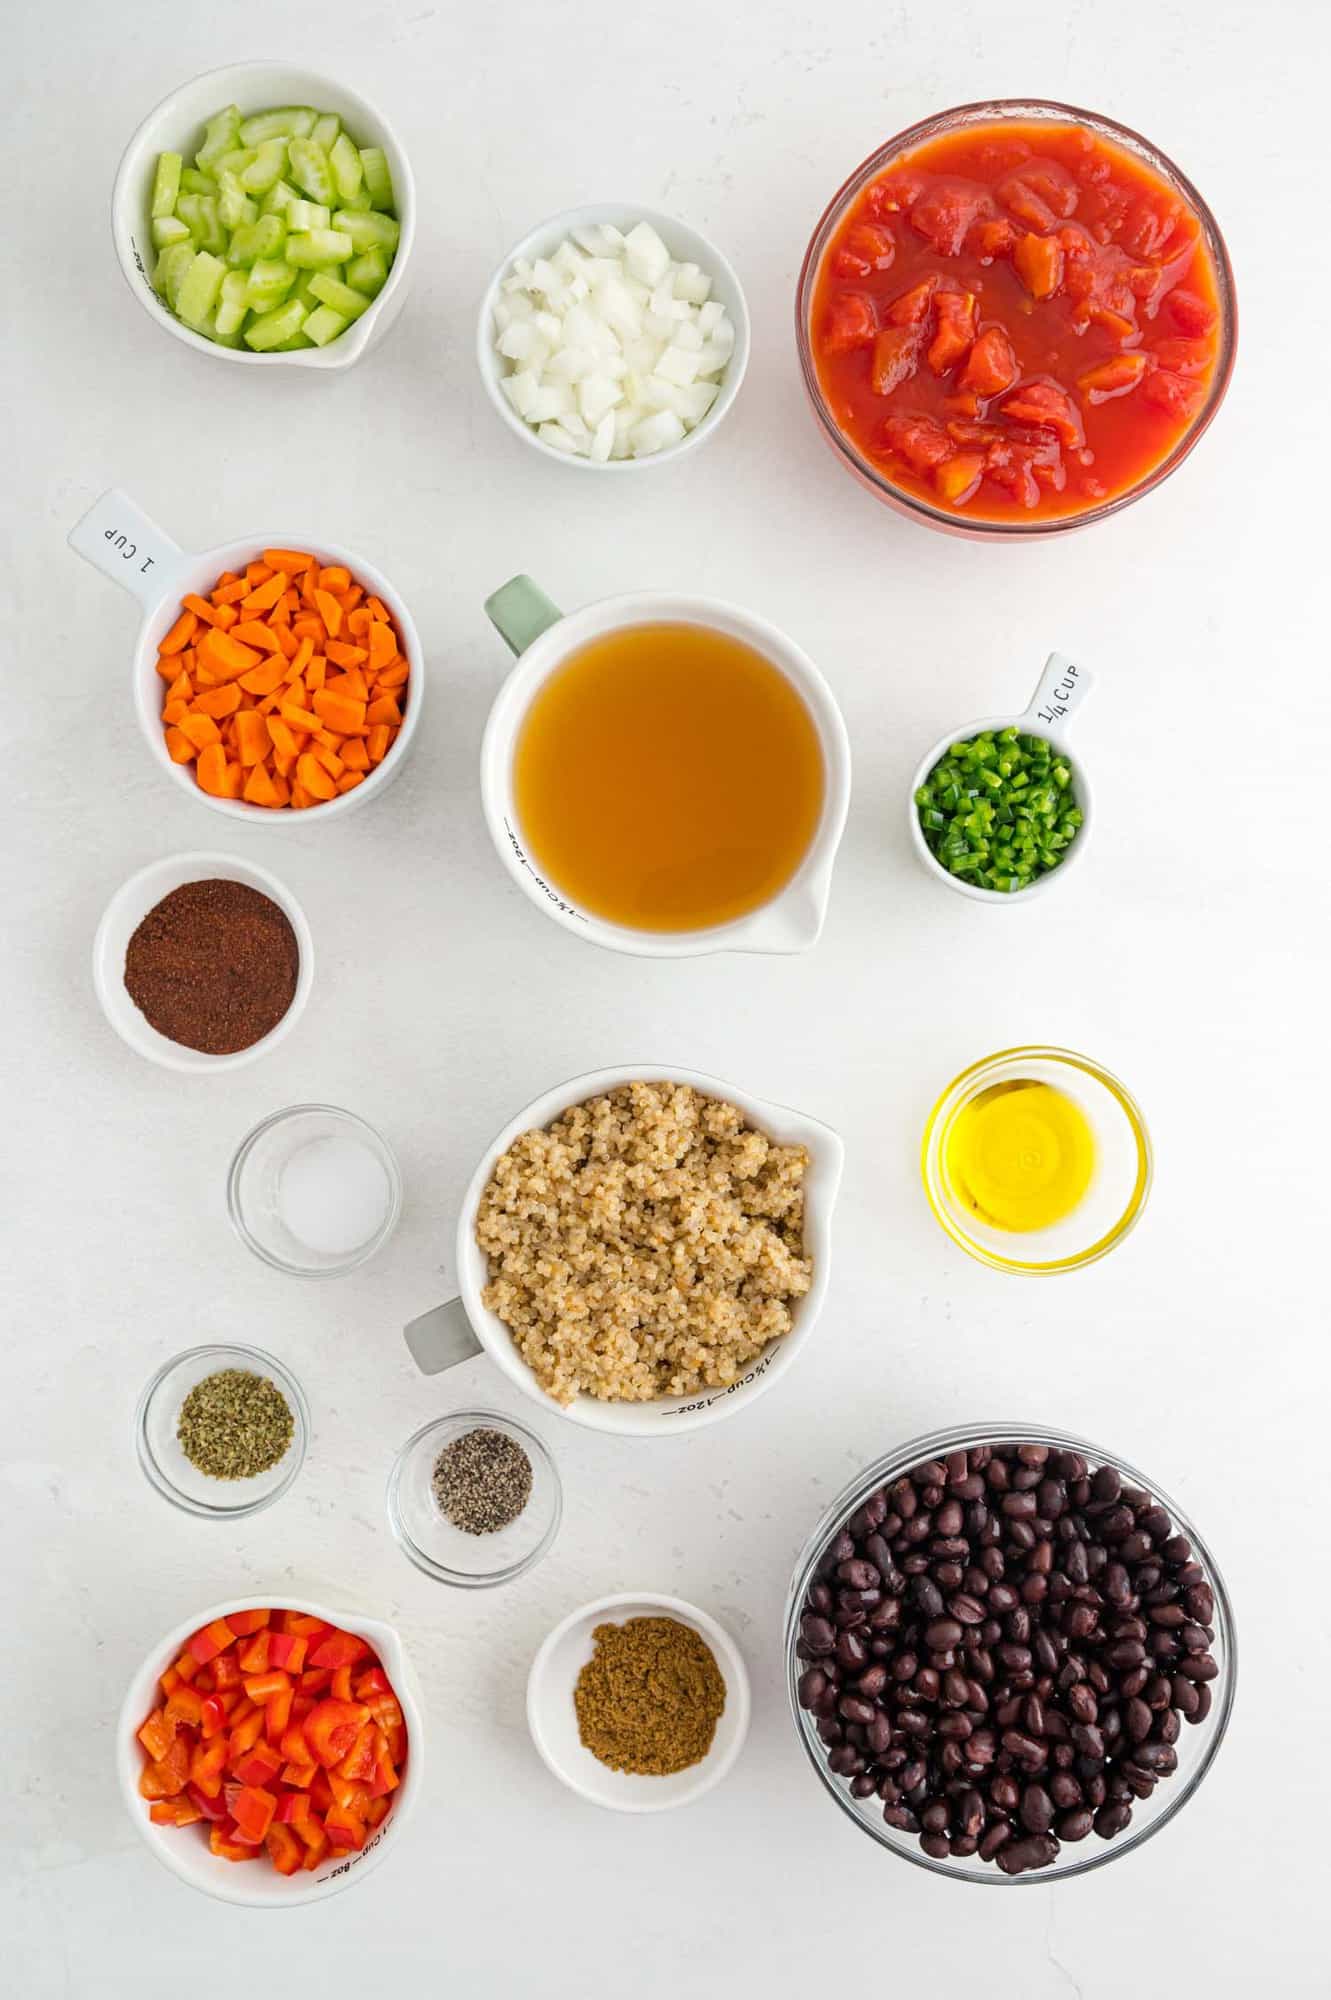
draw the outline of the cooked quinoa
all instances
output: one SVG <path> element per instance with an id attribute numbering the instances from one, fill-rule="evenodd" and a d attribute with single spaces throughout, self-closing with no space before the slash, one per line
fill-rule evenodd
<path id="1" fill-rule="evenodd" d="M 673 1082 L 633 1082 L 574 1106 L 546 1128 L 523 1133 L 499 1160 L 480 1201 L 475 1238 L 490 1262 L 483 1302 L 503 1320 L 543 1388 L 562 1404 L 582 1393 L 610 1401 L 644 1401 L 730 1385 L 768 1343 L 790 1331 L 793 1303 L 810 1288 L 812 1267 L 803 1245 L 804 1178 L 809 1159 L 804 1147 L 778 1144 L 747 1124 L 737 1107 Z"/>

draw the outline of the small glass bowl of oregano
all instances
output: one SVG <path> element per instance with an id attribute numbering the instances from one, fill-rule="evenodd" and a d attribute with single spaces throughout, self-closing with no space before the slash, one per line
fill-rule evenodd
<path id="1" fill-rule="evenodd" d="M 138 1461 L 156 1490 L 177 1506 L 196 1515 L 233 1519 L 258 1511 L 280 1497 L 295 1480 L 303 1461 L 310 1424 L 304 1395 L 294 1377 L 272 1355 L 248 1346 L 209 1344 L 186 1350 L 159 1369 L 143 1392 L 135 1418 Z"/>

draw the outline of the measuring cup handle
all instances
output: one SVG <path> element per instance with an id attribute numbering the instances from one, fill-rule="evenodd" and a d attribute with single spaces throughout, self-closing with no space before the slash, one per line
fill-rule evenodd
<path id="1" fill-rule="evenodd" d="M 183 564 L 183 551 L 119 489 L 109 489 L 68 533 L 68 545 L 96 568 L 119 583 L 151 611 L 171 589 L 171 575 Z"/>
<path id="2" fill-rule="evenodd" d="M 1077 710 L 1095 684 L 1093 675 L 1063 654 L 1055 652 L 1049 655 L 1040 679 L 1022 720 L 1031 726 L 1057 727 L 1066 730 Z"/>
<path id="3" fill-rule="evenodd" d="M 461 1299 L 456 1296 L 410 1321 L 403 1330 L 406 1344 L 419 1369 L 424 1373 L 432 1375 L 479 1355 L 482 1349 L 472 1330 Z"/>
<path id="4" fill-rule="evenodd" d="M 517 575 L 502 586 L 486 600 L 484 607 L 487 615 L 515 655 L 520 655 L 546 630 L 565 615 L 543 593 L 529 576 Z"/>

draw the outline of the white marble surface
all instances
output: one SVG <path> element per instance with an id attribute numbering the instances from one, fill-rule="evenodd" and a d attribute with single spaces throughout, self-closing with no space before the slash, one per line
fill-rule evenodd
<path id="1" fill-rule="evenodd" d="M 1328 701 L 1323 618 L 1325 238 L 1325 7 L 1188 0 L 813 9 L 784 0 L 615 10 L 583 0 L 279 4 L 258 18 L 146 0 L 131 10 L 64 0 L 10 18 L 11 125 L 23 187 L 6 211 L 7 346 L 24 379 L 9 415 L 5 1025 L 4 1864 L 0 1906 L 6 1963 L 24 2000 L 217 2000 L 236 1991 L 591 1996 L 863 1991 L 1095 2000 L 1326 1992 L 1325 1284 Z M 825 1501 L 872 1454 L 940 1423 L 1023 1414 L 1083 1431 L 1157 1473 L 1211 1536 L 1237 1600 L 1244 1662 L 1230 1741 L 1187 1813 L 1143 1851 L 1070 1886 L 976 1895 L 901 1866 L 842 1823 L 803 1763 L 779 1683 L 781 1610 L 796 1553 Z M 1242 300 L 1243 346 L 1228 406 L 1194 458 L 1155 498 L 1079 539 L 1017 551 L 954 544 L 880 511 L 836 466 L 808 419 L 794 367 L 790 295 L 806 236 L 831 189 L 876 142 L 930 110 L 1006 87 L 1092 104 L 1151 134 L 1200 181 L 1229 235 Z M 454 1208 L 481 1145 L 523 1102 L 567 1074 L 620 1059 L 692 1064 L 801 1105 L 844 1131 L 850 1158 L 827 1315 L 795 1376 L 738 1423 L 647 1447 L 596 1438 L 537 1413 L 568 1486 L 563 1536 L 540 1571 L 503 1594 L 454 1595 L 411 1570 L 386 1533 L 383 1483 L 396 1446 L 454 1399 L 511 1400 L 483 1362 L 434 1384 L 416 1376 L 398 1329 L 448 1287 Z M 794 634 L 832 678 L 856 747 L 856 795 L 823 943 L 797 960 L 646 964 L 597 953 L 545 922 L 500 872 L 477 809 L 477 740 L 505 658 L 480 611 L 484 594 L 520 567 L 569 605 L 634 586 L 702 590 L 750 604 Z M 146 1645 L 198 1605 L 253 1588 L 327 1593 L 399 1622 L 428 1696 L 431 1777 L 407 1853 L 340 1900 L 276 1917 L 211 1904 L 154 1866 L 126 1819 L 111 1776 L 111 1717 Z M 73 519 L 113 482 L 195 547 L 285 519 L 318 525 L 388 569 L 415 606 L 434 688 L 414 764 L 385 800 L 335 828 L 230 829 L 154 774 L 126 698 L 136 608 L 64 549 Z M 347 376 L 253 375 L 193 355 L 153 329 L 115 269 L 106 208 L 120 146 L 147 108 L 189 74 L 253 53 L 302 58 L 359 83 L 399 121 L 425 197 L 414 298 L 384 348 Z M 707 451 L 622 487 L 546 465 L 504 434 L 472 374 L 473 301 L 494 259 L 544 212 L 619 195 L 678 212 L 725 245 L 746 281 L 756 331 L 749 383 Z M 917 1133 L 935 1090 L 973 1056 L 1029 1038 L 1070 1043 L 1119 1070 L 1148 1109 L 1160 1168 L 1147 1219 L 1122 1252 L 1077 1278 L 1031 1286 L 968 1263 L 934 1228 L 917 1182 Z M 221 839 L 280 871 L 307 906 L 320 962 L 309 1013 L 279 1056 L 209 1085 L 170 1077 L 131 1056 L 96 1012 L 88 977 L 91 931 L 111 889 L 150 857 Z M 628 1822 L 577 1803 L 539 1765 L 522 1718 L 526 1664 L 549 1625 L 586 1597 L 640 1585 L 692 1597 L 728 1623 L 753 1670 L 754 1730 L 730 1781 L 688 1813 Z M 1086 659 L 1101 681 L 1081 725 L 1099 789 L 1100 833 L 1074 885 L 1025 912 L 977 910 L 917 874 L 901 830 L 901 793 L 920 750 L 954 722 L 1022 701 L 1051 645 Z M 233 1533 L 170 1511 L 135 1469 L 129 1423 L 142 1382 L 174 1350 L 215 1334 L 267 1343 L 299 1373 L 313 1405 L 313 1448 L 296 1489 Z M 303 1097 L 344 1103 L 380 1124 L 401 1154 L 409 1200 L 397 1240 L 363 1276 L 312 1288 L 265 1271 L 229 1233 L 221 1195 L 230 1150 L 257 1116 Z"/>

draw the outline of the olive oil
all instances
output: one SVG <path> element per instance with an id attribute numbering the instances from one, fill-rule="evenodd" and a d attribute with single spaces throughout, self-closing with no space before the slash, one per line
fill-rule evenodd
<path id="1" fill-rule="evenodd" d="M 1079 1206 L 1091 1183 L 1097 1156 L 1093 1131 L 1085 1113 L 1071 1097 L 1048 1083 L 1016 1079 L 992 1085 L 961 1106 L 950 1123 L 943 1145 L 944 1172 L 957 1202 L 993 1229 L 1028 1233 L 1048 1228 L 1066 1219 Z"/>
<path id="2" fill-rule="evenodd" d="M 823 756 L 815 724 L 798 691 L 779 669 L 749 644 L 709 627 L 681 622 L 624 627 L 589 643 L 557 669 L 537 692 L 521 725 L 514 752 L 514 795 L 525 844 L 539 871 L 582 911 L 623 926 L 660 933 L 699 930 L 736 920 L 771 899 L 794 875 L 817 829 L 824 796 Z"/>

